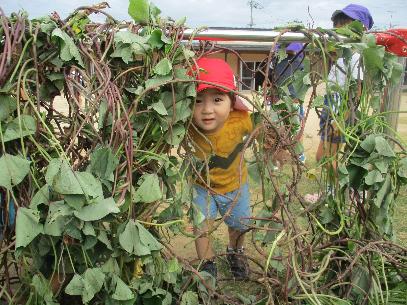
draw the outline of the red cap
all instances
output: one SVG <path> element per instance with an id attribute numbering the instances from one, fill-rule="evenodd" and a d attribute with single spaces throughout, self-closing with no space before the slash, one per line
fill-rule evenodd
<path id="1" fill-rule="evenodd" d="M 200 92 L 208 88 L 215 88 L 221 91 L 225 92 L 236 91 L 237 87 L 234 75 L 232 70 L 228 63 L 221 59 L 217 58 L 211 58 L 203 57 L 197 60 L 197 64 L 199 68 L 197 79 L 198 80 L 209 82 L 216 84 L 216 85 L 208 84 L 204 83 L 198 83 L 197 88 L 197 92 Z M 238 110 L 248 111 L 249 110 L 240 99 L 236 95 L 236 99 L 234 104 L 234 108 Z M 218 85 L 223 86 L 231 90 L 229 90 L 215 86 Z"/>
<path id="2" fill-rule="evenodd" d="M 223 60 L 218 58 L 208 58 L 204 57 L 197 60 L 197 64 L 200 69 L 196 79 L 199 80 L 215 83 L 215 84 L 229 88 L 231 90 L 235 90 L 238 88 L 236 86 L 233 72 L 229 65 Z M 216 88 L 227 93 L 229 91 L 224 89 L 216 86 L 204 83 L 198 83 L 197 92 L 200 92 L 205 89 L 210 88 Z"/>
<path id="3" fill-rule="evenodd" d="M 383 32 L 375 33 L 376 39 L 376 44 L 385 46 L 386 50 L 387 51 L 401 57 L 407 57 L 407 46 L 406 42 L 407 36 L 407 29 L 391 29 Z"/>

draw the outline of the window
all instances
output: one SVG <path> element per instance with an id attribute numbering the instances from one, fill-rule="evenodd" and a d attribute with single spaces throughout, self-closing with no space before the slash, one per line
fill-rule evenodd
<path id="1" fill-rule="evenodd" d="M 240 61 L 240 76 L 241 82 L 239 85 L 239 90 L 255 90 L 258 86 L 263 84 L 256 84 L 255 77 L 255 72 L 261 63 L 262 62 L 246 61 L 244 62 Z"/>

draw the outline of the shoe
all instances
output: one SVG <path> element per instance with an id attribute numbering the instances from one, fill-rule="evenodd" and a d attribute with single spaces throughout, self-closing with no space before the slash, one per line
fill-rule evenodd
<path id="1" fill-rule="evenodd" d="M 203 271 L 208 273 L 209 274 L 214 278 L 216 279 L 217 275 L 217 267 L 215 262 L 211 260 L 205 260 L 201 265 L 199 271 Z"/>
<path id="2" fill-rule="evenodd" d="M 249 268 L 246 256 L 245 256 L 243 247 L 239 249 L 235 249 L 228 247 L 227 248 L 227 260 L 229 264 L 230 268 L 232 274 L 235 279 L 247 279 L 249 275 Z"/>
<path id="3" fill-rule="evenodd" d="M 306 160 L 306 157 L 304 153 L 302 153 L 298 156 L 298 160 L 302 163 L 304 164 Z"/>

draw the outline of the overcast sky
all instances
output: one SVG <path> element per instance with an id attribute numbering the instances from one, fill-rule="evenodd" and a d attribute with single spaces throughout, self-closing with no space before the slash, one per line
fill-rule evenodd
<path id="1" fill-rule="evenodd" d="M 254 27 L 265 28 L 270 28 L 284 25 L 295 20 L 303 22 L 307 26 L 311 25 L 315 27 L 320 26 L 326 28 L 331 27 L 330 16 L 334 10 L 343 8 L 350 3 L 356 3 L 368 7 L 375 21 L 375 28 L 382 29 L 393 27 L 402 27 L 407 28 L 407 0 L 362 0 L 355 2 L 336 0 L 257 0 L 261 7 L 253 10 Z M 156 0 L 152 3 L 162 10 L 162 15 L 178 19 L 182 17 L 187 17 L 187 25 L 191 27 L 208 26 L 247 27 L 250 22 L 250 8 L 247 0 Z M 23 9 L 27 10 L 31 18 L 42 16 L 57 11 L 63 18 L 77 7 L 102 2 L 93 0 L 15 0 L 0 0 L 0 6 L 6 14 Z M 127 11 L 128 5 L 128 0 L 109 0 L 108 2 L 112 8 L 107 11 L 119 20 L 129 20 Z"/>

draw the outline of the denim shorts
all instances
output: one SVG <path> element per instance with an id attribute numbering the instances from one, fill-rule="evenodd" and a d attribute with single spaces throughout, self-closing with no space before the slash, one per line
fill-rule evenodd
<path id="1" fill-rule="evenodd" d="M 216 219 L 218 210 L 222 216 L 228 211 L 231 205 L 234 205 L 229 215 L 225 219 L 226 226 L 239 231 L 243 231 L 247 230 L 250 216 L 251 216 L 250 207 L 250 196 L 248 184 L 246 183 L 238 189 L 225 194 L 212 194 L 206 189 L 197 185 L 193 186 L 196 192 L 193 199 L 194 206 L 197 207 L 206 219 Z"/>

